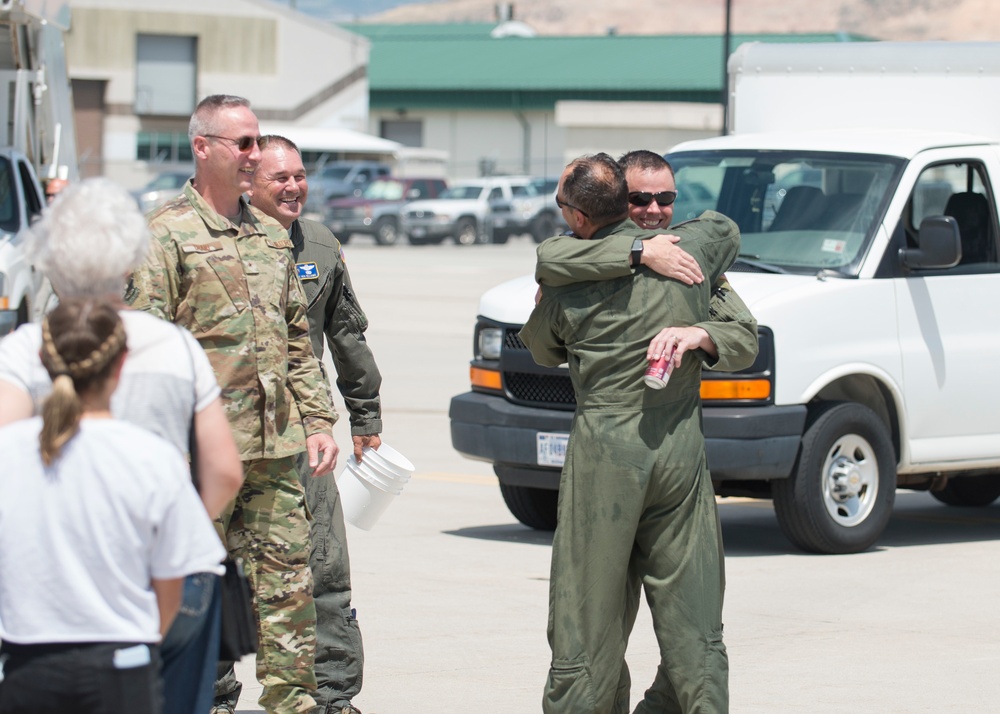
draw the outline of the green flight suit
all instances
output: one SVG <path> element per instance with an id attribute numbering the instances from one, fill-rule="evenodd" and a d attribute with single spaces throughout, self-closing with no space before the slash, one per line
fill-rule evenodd
<path id="1" fill-rule="evenodd" d="M 327 341 L 337 375 L 337 385 L 350 415 L 351 436 L 377 434 L 382 431 L 380 396 L 381 375 L 364 335 L 368 322 L 354 291 L 338 240 L 323 224 L 305 219 L 294 221 L 289 231 L 293 246 L 292 252 L 307 301 L 310 333 L 314 351 L 319 358 Z M 355 611 L 351 605 L 351 580 L 346 528 L 337 486 L 332 474 L 321 478 L 312 478 L 304 462 L 300 470 L 308 508 L 313 515 L 310 560 L 314 583 L 313 592 L 317 615 L 317 650 L 315 668 L 318 690 L 315 697 L 321 706 L 337 711 L 349 704 L 362 688 L 364 661 L 362 639 Z M 342 448 L 342 459 L 353 458 L 350 445 Z"/>
<path id="2" fill-rule="evenodd" d="M 241 216 L 237 224 L 215 212 L 189 182 L 181 195 L 147 216 L 153 238 L 146 262 L 133 276 L 125 299 L 133 305 L 188 328 L 205 350 L 221 388 L 221 397 L 244 467 L 245 481 L 237 497 L 220 518 L 219 527 L 231 555 L 242 558 L 254 589 L 260 639 L 256 674 L 264 689 L 259 701 L 266 711 L 284 714 L 311 712 L 314 708 L 315 613 L 308 560 L 309 526 L 295 457 L 306 448 L 306 435 L 332 432 L 335 414 L 328 384 L 313 353 L 309 337 L 305 297 L 296 275 L 288 233 L 274 220 L 240 201 Z"/>
<path id="3" fill-rule="evenodd" d="M 572 236 L 559 236 L 543 242 L 537 249 L 536 279 L 540 284 L 558 286 L 594 280 L 608 280 L 633 274 L 630 261 L 633 236 L 618 233 L 599 241 L 585 241 Z M 752 364 L 758 352 L 757 322 L 743 301 L 723 276 L 714 284 L 709 305 L 709 321 L 695 324 L 707 331 L 717 348 L 717 357 L 713 359 L 699 350 L 705 367 L 714 371 L 737 371 Z M 627 586 L 630 596 L 629 609 L 626 614 L 626 631 L 631 632 L 639 608 L 641 595 L 641 576 L 632 562 Z M 657 679 L 647 693 L 648 702 L 641 703 L 637 712 L 657 712 L 658 692 L 670 685 L 662 681 L 663 674 L 658 672 Z M 624 662 L 619 690 L 627 698 L 631 688 L 628 666 Z M 642 238 L 650 237 L 657 232 L 651 231 Z"/>
<path id="4" fill-rule="evenodd" d="M 607 280 L 634 274 L 630 264 L 631 247 L 635 236 L 621 234 L 609 236 L 601 241 L 581 240 L 573 236 L 558 236 L 545 241 L 537 247 L 536 281 L 542 285 L 561 286 L 588 281 Z M 706 331 L 717 347 L 718 356 L 715 360 L 702 353 L 704 365 L 712 370 L 726 372 L 740 370 L 752 364 L 757 354 L 757 322 L 743 301 L 725 278 L 721 277 L 714 285 L 709 306 L 709 320 L 695 324 Z M 639 237 L 649 238 L 665 231 L 644 231 Z"/>
<path id="5" fill-rule="evenodd" d="M 709 279 L 690 287 L 640 268 L 634 276 L 561 287 L 542 286 L 542 297 L 520 334 L 538 364 L 554 366 L 567 361 L 578 401 L 560 484 L 558 525 L 554 536 L 550 589 L 549 632 L 552 660 L 542 705 L 545 714 L 628 712 L 628 691 L 620 688 L 634 596 L 628 586 L 631 571 L 641 574 L 662 655 L 657 677 L 664 687 L 657 695 L 657 712 L 728 712 L 728 667 L 721 622 L 723 579 L 720 532 L 700 421 L 700 361 L 684 359 L 664 390 L 651 390 L 642 383 L 647 345 L 662 327 L 694 325 L 708 321 L 711 287 L 739 252 L 739 230 L 729 219 L 712 212 L 673 230 Z M 629 220 L 599 230 L 594 239 L 625 236 L 628 243 L 644 234 Z"/>

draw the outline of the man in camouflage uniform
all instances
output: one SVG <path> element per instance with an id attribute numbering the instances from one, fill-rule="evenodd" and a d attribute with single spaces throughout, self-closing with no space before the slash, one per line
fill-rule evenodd
<path id="1" fill-rule="evenodd" d="M 709 212 L 698 220 L 675 228 L 681 247 L 697 260 L 708 281 L 688 286 L 641 268 L 618 279 L 541 288 L 541 300 L 520 334 L 537 362 L 547 366 L 568 362 L 578 401 L 559 492 L 559 520 L 553 543 L 549 622 L 552 662 L 543 700 L 545 713 L 629 712 L 628 672 L 623 658 L 636 607 L 630 579 L 640 576 L 651 607 L 661 658 L 655 682 L 636 712 L 728 712 L 728 668 L 721 623 L 723 580 L 721 538 L 700 423 L 700 360 L 679 358 L 665 390 L 646 389 L 641 379 L 649 357 L 675 343 L 663 337 L 663 326 L 688 326 L 708 322 L 710 288 L 739 252 L 739 229 L 725 217 Z M 622 236 L 628 243 L 651 236 L 627 219 L 627 188 L 622 170 L 609 156 L 602 154 L 571 162 L 560 179 L 558 201 L 568 224 L 579 238 L 600 241 Z"/>
<path id="2" fill-rule="evenodd" d="M 298 275 L 307 298 L 310 333 L 315 354 L 320 357 L 327 342 L 337 374 L 337 384 L 350 415 L 354 457 L 361 462 L 363 447 L 379 448 L 382 427 L 379 391 L 382 377 L 364 335 L 368 323 L 354 292 L 338 240 L 323 224 L 300 217 L 308 192 L 305 169 L 297 146 L 286 138 L 272 135 L 261 138 L 261 158 L 254 175 L 250 204 L 278 221 L 289 232 Z M 315 666 L 318 689 L 316 698 L 328 714 L 354 714 L 359 712 L 351 703 L 362 687 L 363 651 L 358 621 L 351 605 L 350 567 L 344 516 L 335 480 L 331 477 L 313 479 L 302 473 L 307 505 L 313 515 L 310 559 L 317 616 L 317 652 Z"/>
<path id="3" fill-rule="evenodd" d="M 201 100 L 188 126 L 197 171 L 180 196 L 147 216 L 153 239 L 147 263 L 135 273 L 126 298 L 134 305 L 188 328 L 203 346 L 216 373 L 228 417 L 244 464 L 245 482 L 233 505 L 220 517 L 223 536 L 231 555 L 243 558 L 254 590 L 260 637 L 256 674 L 264 689 L 259 702 L 267 712 L 282 714 L 313 712 L 317 706 L 314 699 L 315 615 L 308 558 L 309 526 L 295 459 L 305 449 L 315 478 L 331 472 L 338 452 L 331 433 L 336 418 L 329 388 L 309 341 L 305 298 L 296 276 L 289 237 L 279 223 L 249 207 L 243 199 L 260 156 L 258 122 L 245 99 L 217 94 Z M 217 702 L 216 711 L 235 711 L 234 702 Z"/>

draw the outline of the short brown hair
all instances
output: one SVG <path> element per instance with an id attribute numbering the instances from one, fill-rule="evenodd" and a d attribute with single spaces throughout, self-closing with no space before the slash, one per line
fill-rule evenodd
<path id="1" fill-rule="evenodd" d="M 207 96 L 199 102 L 192 114 L 189 124 L 188 135 L 190 142 L 197 136 L 204 136 L 217 132 L 214 123 L 216 114 L 221 110 L 236 107 L 243 107 L 250 108 L 250 102 L 245 98 L 234 95 L 215 94 Z"/>
<path id="2" fill-rule="evenodd" d="M 626 215 L 628 211 L 627 196 L 627 186 L 623 170 L 613 158 L 604 152 L 593 155 L 583 156 L 570 163 L 562 183 L 563 201 L 573 205 L 590 218 L 591 222 L 599 226 L 606 225 Z"/>

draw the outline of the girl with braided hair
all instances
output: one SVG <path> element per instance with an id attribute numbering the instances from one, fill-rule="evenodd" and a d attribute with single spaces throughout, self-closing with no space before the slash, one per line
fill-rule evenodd
<path id="1" fill-rule="evenodd" d="M 162 709 L 158 644 L 177 612 L 186 575 L 215 570 L 225 553 L 191 480 L 185 459 L 173 445 L 148 431 L 112 417 L 110 403 L 126 357 L 126 331 L 114 304 L 87 297 L 62 301 L 43 322 L 40 357 L 53 385 L 40 416 L 0 428 L 0 452 L 5 460 L 0 489 L 0 714 L 84 712 L 158 714 Z"/>

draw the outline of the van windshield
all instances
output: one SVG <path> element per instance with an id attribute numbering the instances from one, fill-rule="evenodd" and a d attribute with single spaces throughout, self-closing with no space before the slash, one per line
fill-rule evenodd
<path id="1" fill-rule="evenodd" d="M 741 231 L 741 256 L 752 262 L 774 266 L 784 272 L 811 273 L 826 269 L 855 275 L 877 229 L 905 162 L 897 157 L 826 152 L 742 151 L 681 152 L 665 156 L 674 168 L 678 194 L 674 205 L 673 224 L 697 217 L 705 210 L 716 210 L 737 222 Z"/>

